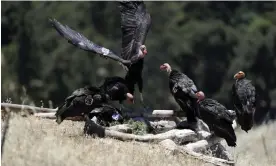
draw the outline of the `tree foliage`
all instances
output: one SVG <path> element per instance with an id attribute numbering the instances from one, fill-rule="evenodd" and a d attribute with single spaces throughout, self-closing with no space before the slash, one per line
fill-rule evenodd
<path id="1" fill-rule="evenodd" d="M 143 73 L 145 101 L 148 105 L 156 109 L 178 109 L 178 106 L 169 93 L 167 76 L 159 70 L 159 66 L 165 62 L 171 63 L 172 67 L 180 70 L 192 78 L 200 89 L 204 91 L 206 95 L 215 99 L 226 105 L 228 109 L 233 109 L 230 94 L 231 87 L 234 82 L 233 76 L 237 71 L 244 70 L 248 78 L 253 80 L 256 85 L 260 100 L 256 120 L 271 107 L 276 107 L 276 79 L 275 75 L 276 63 L 275 53 L 276 49 L 276 2 L 241 2 L 145 2 L 152 17 L 152 25 L 146 41 L 148 52 Z M 74 90 L 87 84 L 98 85 L 108 76 L 124 76 L 125 72 L 117 63 L 97 57 L 88 52 L 78 49 L 65 41 L 50 25 L 48 18 L 54 18 L 80 32 L 96 43 L 106 47 L 120 54 L 121 40 L 120 17 L 116 2 L 43 2 L 30 1 L 26 2 L 2 2 L 2 57 L 2 95 L 2 99 L 11 98 L 15 102 L 21 102 L 23 93 L 22 87 L 25 88 L 28 98 L 36 102 L 52 100 L 56 106 L 62 102 L 66 96 Z"/>

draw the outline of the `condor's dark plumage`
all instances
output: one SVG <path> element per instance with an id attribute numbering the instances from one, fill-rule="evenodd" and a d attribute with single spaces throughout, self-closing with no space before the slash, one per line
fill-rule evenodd
<path id="1" fill-rule="evenodd" d="M 122 56 L 126 59 L 137 59 L 137 55 L 142 55 L 136 62 L 131 65 L 128 65 L 128 71 L 125 77 L 129 89 L 131 94 L 134 94 L 135 88 L 135 84 L 138 84 L 138 89 L 140 93 L 140 100 L 143 104 L 143 79 L 142 74 L 144 62 L 144 56 L 148 53 L 145 45 L 145 41 L 149 30 L 151 26 L 151 15 L 147 12 L 146 7 L 143 1 L 129 1 L 127 2 L 120 2 L 119 6 L 121 14 L 121 27 L 123 36 L 122 41 Z"/>
<path id="2" fill-rule="evenodd" d="M 90 112 L 89 114 L 89 118 L 91 119 L 95 116 L 97 118 L 97 122 L 101 125 L 104 126 L 110 126 L 110 122 L 111 123 L 115 121 L 120 122 L 118 123 L 123 123 L 124 118 L 123 118 L 121 110 L 113 106 L 107 104 L 103 104 L 103 106 L 95 109 Z M 113 117 L 114 116 L 116 117 Z"/>
<path id="3" fill-rule="evenodd" d="M 232 97 L 234 108 L 236 112 L 237 116 L 237 121 L 238 123 L 241 127 L 241 129 L 247 132 L 253 127 L 254 115 L 256 107 L 256 93 L 255 88 L 252 83 L 251 80 L 249 80 L 245 78 L 245 73 L 241 71 L 240 71 L 234 75 L 234 79 L 237 81 L 233 84 L 232 89 Z"/>
<path id="4" fill-rule="evenodd" d="M 105 58 L 109 58 L 125 65 L 128 64 L 132 63 L 131 62 L 130 60 L 126 60 L 119 56 L 115 54 L 111 51 L 108 49 L 98 45 L 94 43 L 85 37 L 85 36 L 78 32 L 70 28 L 69 26 L 65 25 L 62 24 L 55 19 L 49 19 L 52 25 L 60 35 L 66 39 L 69 43 L 83 50 L 88 51 Z"/>
<path id="5" fill-rule="evenodd" d="M 139 90 L 141 94 L 141 100 L 143 103 L 143 98 L 142 94 L 143 84 L 142 76 L 143 64 L 144 63 L 143 59 L 147 52 L 146 46 L 144 45 L 146 38 L 148 32 L 151 24 L 151 19 L 150 14 L 147 13 L 146 8 L 144 2 L 140 1 L 130 1 L 126 2 L 119 2 L 119 7 L 121 15 L 122 44 L 121 55 L 117 55 L 108 49 L 98 45 L 89 40 L 85 36 L 66 25 L 63 25 L 55 19 L 49 19 L 52 25 L 60 35 L 64 37 L 68 42 L 81 49 L 92 52 L 102 57 L 112 59 L 118 62 L 122 65 L 124 69 L 128 71 L 125 78 L 127 82 L 128 88 L 130 89 L 130 93 L 134 94 L 134 85 L 138 83 Z"/>
<path id="6" fill-rule="evenodd" d="M 144 45 L 147 35 L 148 32 L 151 25 L 151 18 L 149 13 L 147 13 L 146 7 L 143 1 L 130 1 L 126 2 L 119 2 L 119 6 L 121 15 L 121 28 L 123 36 L 122 37 L 122 49 L 121 56 L 125 59 L 131 59 L 135 58 L 139 53 L 140 55 L 142 50 L 139 48 Z"/>
<path id="7" fill-rule="evenodd" d="M 170 90 L 176 101 L 180 106 L 183 111 L 187 111 L 187 120 L 189 123 L 192 122 L 197 122 L 196 117 L 200 117 L 198 110 L 197 98 L 196 93 L 198 91 L 196 86 L 192 80 L 186 75 L 176 70 L 172 70 L 170 64 L 166 63 L 160 66 L 161 71 L 162 70 L 166 70 L 169 74 L 169 86 Z"/>
<path id="8" fill-rule="evenodd" d="M 198 104 L 199 102 L 199 107 L 201 118 L 208 126 L 211 132 L 212 130 L 216 136 L 220 137 L 225 139 L 229 147 L 230 146 L 236 146 L 236 136 L 233 127 L 232 128 L 233 121 L 235 118 L 235 114 L 232 113 L 227 110 L 223 105 L 219 103 L 215 100 L 208 98 L 205 99 L 204 95 L 201 91 L 197 93 L 199 99 Z"/>
<path id="9" fill-rule="evenodd" d="M 57 118 L 56 122 L 59 124 L 66 118 L 68 117 L 81 116 L 84 114 L 88 114 L 93 109 L 99 107 L 104 103 L 105 103 L 109 100 L 109 96 L 106 94 L 101 92 L 100 88 L 90 86 L 86 86 L 86 87 L 75 90 L 70 96 L 66 98 L 64 103 L 58 107 L 56 114 L 55 114 Z"/>
<path id="10" fill-rule="evenodd" d="M 110 100 L 115 101 L 119 101 L 119 102 L 121 105 L 124 100 L 127 100 L 132 103 L 133 103 L 133 95 L 131 94 L 130 93 L 126 83 L 125 79 L 124 79 L 120 77 L 114 76 L 116 77 L 107 77 L 104 82 L 99 88 L 105 93 L 106 93 L 110 96 Z"/>

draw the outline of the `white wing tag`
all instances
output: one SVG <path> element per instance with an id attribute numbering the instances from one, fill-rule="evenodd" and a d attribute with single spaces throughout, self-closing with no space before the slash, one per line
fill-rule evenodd
<path id="1" fill-rule="evenodd" d="M 110 51 L 110 50 L 103 47 L 102 46 L 101 52 L 102 50 L 103 55 L 108 55 Z"/>

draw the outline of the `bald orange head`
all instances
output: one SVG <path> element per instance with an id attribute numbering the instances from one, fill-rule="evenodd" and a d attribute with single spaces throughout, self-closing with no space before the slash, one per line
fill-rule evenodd
<path id="1" fill-rule="evenodd" d="M 245 73 L 242 71 L 237 72 L 234 76 L 234 80 L 235 79 L 238 80 L 236 79 L 241 79 L 245 78 Z"/>

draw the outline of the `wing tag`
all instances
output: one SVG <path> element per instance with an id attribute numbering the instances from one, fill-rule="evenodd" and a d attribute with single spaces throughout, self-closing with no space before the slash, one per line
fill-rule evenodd
<path id="1" fill-rule="evenodd" d="M 120 114 L 116 113 L 115 112 L 112 116 L 112 119 L 117 120 L 115 121 L 119 120 L 120 116 Z"/>
<path id="2" fill-rule="evenodd" d="M 103 55 L 108 55 L 110 51 L 110 50 L 103 47 L 102 46 L 101 52 L 102 50 Z"/>
<path id="3" fill-rule="evenodd" d="M 91 95 L 90 95 L 86 97 L 85 100 L 85 104 L 88 105 L 92 105 L 93 103 L 93 99 Z"/>

